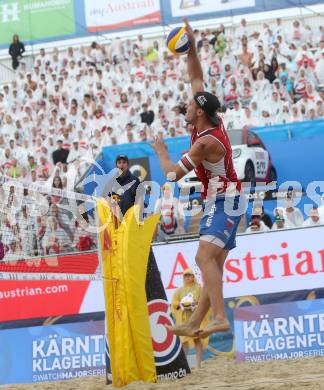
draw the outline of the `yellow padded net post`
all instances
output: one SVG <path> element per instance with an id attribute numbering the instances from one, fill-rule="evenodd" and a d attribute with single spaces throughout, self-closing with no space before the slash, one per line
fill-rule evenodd
<path id="1" fill-rule="evenodd" d="M 140 207 L 135 206 L 128 210 L 122 223 L 117 222 L 107 201 L 102 199 L 98 201 L 97 206 L 100 227 L 102 231 L 99 233 L 100 239 L 106 315 L 106 325 L 108 336 L 113 387 L 122 387 L 134 381 L 157 382 L 156 372 L 145 288 L 147 266 L 152 237 L 159 219 L 159 214 L 146 219 L 143 223 L 139 223 L 136 217 Z"/>

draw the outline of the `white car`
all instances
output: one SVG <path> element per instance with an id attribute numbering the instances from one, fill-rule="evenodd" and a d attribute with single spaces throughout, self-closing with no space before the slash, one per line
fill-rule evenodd
<path id="1" fill-rule="evenodd" d="M 232 148 L 232 154 L 234 165 L 238 178 L 239 179 L 244 182 L 249 182 L 253 185 L 258 181 L 268 182 L 276 181 L 277 177 L 276 171 L 271 161 L 269 153 L 260 139 L 253 131 L 246 129 L 240 130 L 229 130 L 228 133 Z M 180 190 L 190 191 L 190 193 L 201 192 L 201 183 L 196 176 L 195 172 L 193 170 L 177 182 Z"/>

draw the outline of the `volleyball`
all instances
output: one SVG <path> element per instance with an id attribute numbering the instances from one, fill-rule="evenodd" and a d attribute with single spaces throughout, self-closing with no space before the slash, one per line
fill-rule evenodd
<path id="1" fill-rule="evenodd" d="M 188 52 L 190 48 L 190 43 L 188 37 L 187 31 L 186 31 L 185 27 L 179 27 L 172 29 L 168 35 L 166 43 L 169 50 L 174 54 L 184 54 Z"/>

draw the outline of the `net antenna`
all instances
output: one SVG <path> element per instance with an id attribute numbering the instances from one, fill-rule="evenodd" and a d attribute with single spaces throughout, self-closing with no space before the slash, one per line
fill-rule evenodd
<path id="1" fill-rule="evenodd" d="M 53 188 L 46 185 L 22 182 L 6 176 L 0 176 L 0 280 L 101 280 L 102 276 L 100 260 L 97 253 L 98 243 L 97 235 L 99 230 L 95 197 L 70 191 Z"/>

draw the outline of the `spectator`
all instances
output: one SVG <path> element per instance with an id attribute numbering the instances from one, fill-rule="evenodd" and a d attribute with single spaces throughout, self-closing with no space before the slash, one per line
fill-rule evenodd
<path id="1" fill-rule="evenodd" d="M 173 295 L 171 309 L 174 318 L 177 325 L 180 325 L 187 322 L 190 318 L 196 307 L 202 291 L 201 286 L 197 282 L 194 274 L 192 270 L 188 268 L 183 272 L 183 287 L 178 288 Z M 189 347 L 194 347 L 196 351 L 196 368 L 201 368 L 202 357 L 204 346 L 207 347 L 208 343 L 208 339 L 204 342 L 199 338 L 194 338 L 182 336 L 180 338 L 185 353 L 187 354 Z M 207 316 L 203 323 L 209 322 Z"/>
<path id="2" fill-rule="evenodd" d="M 22 250 L 24 254 L 24 258 L 35 256 L 36 242 L 36 237 L 35 222 L 34 218 L 30 215 L 29 209 L 27 205 L 23 205 L 21 211 L 18 215 L 17 220 L 17 224 L 19 227 L 19 234 L 21 241 Z"/>
<path id="3" fill-rule="evenodd" d="M 45 155 L 41 155 L 40 158 L 39 164 L 37 168 L 37 175 L 40 180 L 45 181 L 50 177 L 51 167 L 51 166 L 47 160 L 47 156 Z"/>
<path id="4" fill-rule="evenodd" d="M 303 215 L 301 211 L 297 208 L 293 206 L 293 201 L 292 197 L 288 195 L 286 201 L 286 206 L 284 210 L 284 215 L 287 220 L 291 226 L 292 227 L 298 227 L 302 225 L 304 221 Z"/>
<path id="5" fill-rule="evenodd" d="M 57 149 L 52 153 L 52 157 L 54 165 L 58 164 L 56 163 L 61 163 L 65 164 L 67 163 L 67 159 L 69 154 L 69 150 L 63 148 L 63 140 L 61 139 L 60 138 L 57 142 Z"/>
<path id="6" fill-rule="evenodd" d="M 272 225 L 272 230 L 278 230 L 287 229 L 291 228 L 291 225 L 286 220 L 283 215 L 282 211 L 276 211 L 275 213 L 275 217 L 273 227 Z"/>
<path id="7" fill-rule="evenodd" d="M 54 176 L 52 186 L 53 189 L 62 190 L 63 190 L 63 184 L 62 180 L 60 176 Z M 57 195 L 52 195 L 51 198 L 51 202 L 52 204 L 56 204 L 60 202 L 61 198 L 61 196 Z"/>
<path id="8" fill-rule="evenodd" d="M 322 49 L 321 50 L 321 56 L 317 62 L 316 63 L 316 67 L 315 69 L 317 78 L 318 78 L 320 84 L 324 84 L 324 48 Z"/>
<path id="9" fill-rule="evenodd" d="M 254 127 L 258 127 L 259 126 L 259 122 L 257 117 L 253 116 L 252 113 L 251 109 L 248 107 L 246 107 L 244 111 L 245 116 L 243 120 L 243 126 L 246 127 L 250 128 Z"/>
<path id="10" fill-rule="evenodd" d="M 162 188 L 162 196 L 157 202 L 155 206 L 154 213 L 161 213 L 160 221 L 157 232 L 157 241 L 164 241 L 168 238 L 176 234 L 185 234 L 184 225 L 184 221 L 185 217 L 183 207 L 177 198 L 172 193 L 173 188 L 170 183 L 166 183 Z"/>
<path id="11" fill-rule="evenodd" d="M 264 206 L 262 205 L 257 204 L 253 207 L 252 214 L 255 215 L 259 215 L 262 221 L 270 230 L 273 224 L 271 217 L 266 212 L 265 214 Z"/>
<path id="12" fill-rule="evenodd" d="M 42 245 L 44 249 L 45 255 L 52 254 L 57 254 L 71 250 L 72 246 L 72 242 L 66 234 L 64 230 L 60 227 L 56 218 L 54 217 L 48 217 L 47 220 L 46 230 L 42 241 Z"/>
<path id="13" fill-rule="evenodd" d="M 253 54 L 252 53 L 248 51 L 248 47 L 247 43 L 243 43 L 242 46 L 242 52 L 239 56 L 240 61 L 243 65 L 248 67 L 249 68 L 251 67 L 252 63 Z"/>
<path id="14" fill-rule="evenodd" d="M 74 139 L 72 143 L 72 147 L 69 151 L 69 153 L 66 162 L 69 164 L 76 162 L 81 158 L 82 154 L 82 152 L 79 147 L 79 141 L 78 139 Z"/>
<path id="15" fill-rule="evenodd" d="M 282 110 L 277 116 L 276 121 L 278 123 L 282 123 L 284 124 L 289 122 L 291 115 L 289 109 L 289 104 L 287 103 L 283 103 Z"/>
<path id="16" fill-rule="evenodd" d="M 323 225 L 324 223 L 324 221 L 322 217 L 320 216 L 319 211 L 317 207 L 313 207 L 310 211 L 309 214 L 309 218 L 304 221 L 302 225 L 302 227 L 307 227 Z"/>
<path id="17" fill-rule="evenodd" d="M 6 170 L 6 174 L 14 179 L 18 179 L 21 175 L 21 167 L 16 158 L 12 158 L 10 163 L 8 165 Z"/>
<path id="18" fill-rule="evenodd" d="M 14 36 L 13 34 L 13 40 L 10 46 L 9 47 L 9 55 L 11 56 L 12 60 L 12 66 L 13 70 L 16 70 L 17 69 L 19 65 L 19 61 L 20 61 L 25 50 L 24 44 L 21 41 L 20 43 L 19 37 L 16 33 Z"/>
<path id="19" fill-rule="evenodd" d="M 271 59 L 271 63 L 267 74 L 266 77 L 270 82 L 271 84 L 279 75 L 279 66 L 278 61 L 276 57 L 274 57 Z"/>
<path id="20" fill-rule="evenodd" d="M 261 216 L 256 214 L 254 215 L 252 215 L 250 220 L 248 228 L 246 229 L 246 233 L 250 233 L 265 232 L 269 231 L 271 229 L 261 220 Z"/>
<path id="21" fill-rule="evenodd" d="M 50 207 L 50 209 L 48 215 L 55 218 L 55 219 L 58 223 L 59 227 L 63 230 L 68 237 L 71 242 L 73 241 L 73 237 L 72 220 L 73 217 L 72 212 L 70 212 L 65 208 L 66 204 L 66 200 L 65 200 L 61 198 L 60 201 L 63 207 L 61 208 L 55 203 L 53 202 Z"/>
<path id="22" fill-rule="evenodd" d="M 75 221 L 75 227 L 74 234 L 73 247 L 79 251 L 89 251 L 92 247 L 94 243 L 92 238 L 89 233 L 87 233 L 78 221 Z"/>
<path id="23" fill-rule="evenodd" d="M 9 244 L 8 249 L 5 253 L 5 255 L 2 262 L 6 262 L 10 265 L 14 265 L 18 262 L 17 261 L 25 259 L 25 255 L 21 247 L 21 245 L 19 241 L 15 238 L 14 238 L 10 240 Z"/>
<path id="24" fill-rule="evenodd" d="M 277 91 L 275 89 L 272 93 L 272 95 L 270 103 L 270 113 L 273 118 L 277 117 L 282 111 L 283 107 L 283 102 L 281 101 Z"/>
<path id="25" fill-rule="evenodd" d="M 145 123 L 150 126 L 153 123 L 154 119 L 154 113 L 153 111 L 148 109 L 148 107 L 147 103 L 143 103 L 142 107 L 143 109 L 143 110 L 140 115 L 142 124 L 143 123 Z"/>

